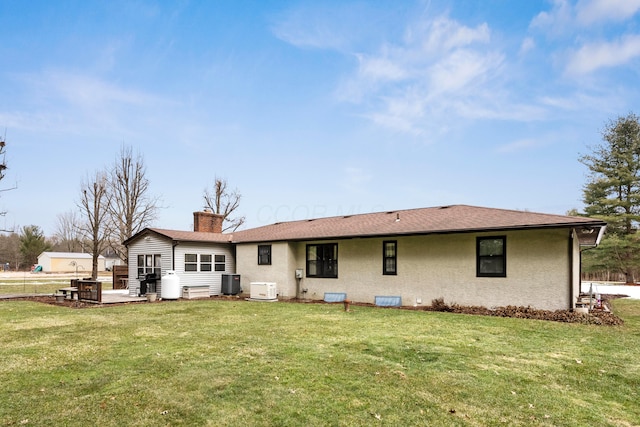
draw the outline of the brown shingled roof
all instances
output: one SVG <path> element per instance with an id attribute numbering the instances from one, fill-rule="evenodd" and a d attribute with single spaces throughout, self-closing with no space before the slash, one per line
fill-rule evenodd
<path id="1" fill-rule="evenodd" d="M 232 235 L 228 234 L 187 231 L 173 230 L 154 228 L 149 228 L 144 230 L 135 236 L 128 240 L 125 244 L 134 238 L 142 236 L 146 232 L 152 232 L 166 237 L 175 241 L 190 242 L 224 243 L 230 243 Z"/>
<path id="2" fill-rule="evenodd" d="M 604 226 L 604 221 L 582 217 L 536 213 L 523 211 L 488 208 L 460 205 L 447 206 L 339 216 L 324 218 L 277 223 L 270 225 L 234 232 L 231 240 L 236 243 L 322 239 L 336 239 L 343 238 L 446 233 L 514 229 Z"/>

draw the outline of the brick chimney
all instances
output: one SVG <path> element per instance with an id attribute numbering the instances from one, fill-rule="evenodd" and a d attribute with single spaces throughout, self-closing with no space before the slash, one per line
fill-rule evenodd
<path id="1" fill-rule="evenodd" d="M 204 211 L 194 212 L 194 231 L 197 232 L 222 233 L 223 215 L 213 213 L 207 210 Z"/>

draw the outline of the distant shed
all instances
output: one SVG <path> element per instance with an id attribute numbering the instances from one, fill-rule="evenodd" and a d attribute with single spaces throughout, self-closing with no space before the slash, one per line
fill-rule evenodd
<path id="1" fill-rule="evenodd" d="M 84 274 L 92 272 L 92 255 L 87 253 L 55 252 L 43 252 L 38 257 L 38 265 L 42 266 L 42 272 L 75 272 Z M 106 270 L 105 265 L 105 257 L 101 255 L 98 258 L 98 271 L 101 272 Z"/>

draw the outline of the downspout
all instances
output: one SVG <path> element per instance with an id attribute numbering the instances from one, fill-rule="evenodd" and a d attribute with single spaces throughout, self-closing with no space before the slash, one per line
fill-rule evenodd
<path id="1" fill-rule="evenodd" d="M 582 249 L 581 247 L 579 250 L 579 278 L 580 288 L 581 290 L 582 274 L 582 256 L 583 252 L 594 249 L 596 249 L 599 245 L 607 227 L 605 224 L 604 226 L 600 227 L 594 246 L 592 246 Z M 571 288 L 571 297 L 573 301 L 573 291 Z M 591 296 L 591 291 L 590 294 Z M 590 305 L 591 307 L 591 302 Z"/>
<path id="2" fill-rule="evenodd" d="M 178 241 L 173 240 L 172 251 L 172 257 L 171 262 L 172 266 L 172 270 L 175 271 L 175 249 L 178 244 Z"/>
<path id="3" fill-rule="evenodd" d="M 573 302 L 575 297 L 574 294 L 573 284 L 574 264 L 574 259 L 573 255 L 574 249 L 574 238 L 575 230 L 571 229 L 569 240 L 569 310 L 571 310 L 575 307 Z M 579 251 L 580 255 L 579 256 L 579 276 L 581 276 L 582 266 L 582 261 L 581 252 Z M 579 282 L 580 284 L 581 277 L 579 277 Z"/>
<path id="4" fill-rule="evenodd" d="M 586 247 L 588 248 L 582 249 L 580 251 L 580 288 L 581 290 L 582 266 L 582 253 L 589 250 L 595 249 L 599 246 L 595 245 L 597 246 Z M 589 292 L 590 296 L 589 309 L 591 309 L 591 304 L 592 306 L 591 299 L 591 294 L 592 296 L 591 288 Z"/>

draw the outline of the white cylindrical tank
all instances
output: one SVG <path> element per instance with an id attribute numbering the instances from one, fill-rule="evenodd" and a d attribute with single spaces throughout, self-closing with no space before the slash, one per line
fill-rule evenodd
<path id="1" fill-rule="evenodd" d="M 176 275 L 174 270 L 167 270 L 166 275 L 161 278 L 161 299 L 177 299 L 181 297 L 181 291 L 180 278 Z"/>

